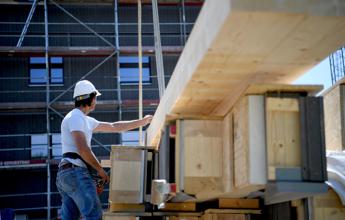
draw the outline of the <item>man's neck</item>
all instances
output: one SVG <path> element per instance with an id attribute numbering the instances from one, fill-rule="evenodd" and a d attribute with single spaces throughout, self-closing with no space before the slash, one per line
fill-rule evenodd
<path id="1" fill-rule="evenodd" d="M 82 106 L 81 106 L 77 108 L 79 109 L 79 110 L 85 114 L 83 115 L 87 115 L 89 112 L 87 108 Z"/>

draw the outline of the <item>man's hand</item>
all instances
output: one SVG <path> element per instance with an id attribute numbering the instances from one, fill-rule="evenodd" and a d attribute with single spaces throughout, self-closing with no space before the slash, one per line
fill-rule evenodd
<path id="1" fill-rule="evenodd" d="M 142 125 L 144 126 L 150 123 L 151 123 L 153 116 L 151 115 L 146 115 L 142 120 L 144 124 Z"/>
<path id="2" fill-rule="evenodd" d="M 98 170 L 98 173 L 101 178 L 103 183 L 105 184 L 109 183 L 110 180 L 108 175 L 107 174 L 104 170 L 103 168 L 102 168 Z"/>

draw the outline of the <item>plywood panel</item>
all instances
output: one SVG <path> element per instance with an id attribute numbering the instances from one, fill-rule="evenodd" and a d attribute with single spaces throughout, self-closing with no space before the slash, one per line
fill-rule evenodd
<path id="1" fill-rule="evenodd" d="M 168 86 L 148 130 L 148 145 L 158 145 L 161 131 L 168 114 L 191 114 L 213 116 L 225 116 L 246 88 L 253 83 L 289 83 L 314 66 L 338 48 L 345 44 L 345 2 L 330 2 L 326 0 L 306 1 L 265 0 L 258 3 L 247 0 L 222 0 L 216 1 L 206 0 L 191 34 L 177 64 Z"/>
<path id="2" fill-rule="evenodd" d="M 268 169 L 272 171 L 276 167 L 301 167 L 301 157 L 300 128 L 298 99 L 292 98 L 276 98 L 268 97 L 266 100 L 266 124 L 267 146 L 267 159 Z M 271 172 L 269 172 L 269 179 L 275 179 Z"/>
<path id="3" fill-rule="evenodd" d="M 341 98 L 340 87 L 345 85 L 337 85 L 330 90 L 330 91 L 323 95 L 324 99 L 324 113 L 325 127 L 325 131 L 326 149 L 329 150 L 340 151 L 343 149 L 342 136 L 342 125 L 341 120 L 342 122 L 341 111 L 341 104 L 345 102 Z"/>

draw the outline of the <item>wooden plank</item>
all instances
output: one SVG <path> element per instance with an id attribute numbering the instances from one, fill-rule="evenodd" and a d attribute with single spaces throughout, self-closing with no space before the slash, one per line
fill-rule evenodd
<path id="1" fill-rule="evenodd" d="M 219 202 L 219 208 L 231 208 L 250 209 L 259 209 L 259 200 L 257 199 L 236 199 L 220 198 L 218 202 Z"/>
<path id="2" fill-rule="evenodd" d="M 344 99 L 342 99 L 341 95 L 341 91 L 344 85 L 340 84 L 336 84 L 330 89 L 323 93 L 324 101 L 324 114 L 325 128 L 325 132 L 326 150 L 341 151 L 344 149 L 343 136 L 343 130 L 344 122 L 343 124 L 344 119 L 342 116 L 342 112 L 343 108 L 342 107 L 345 103 Z"/>
<path id="3" fill-rule="evenodd" d="M 266 125 L 267 147 L 267 161 L 268 167 L 280 167 L 284 168 L 293 167 L 291 168 L 301 167 L 301 155 L 300 130 L 299 107 L 298 99 L 292 98 L 278 98 L 266 97 Z M 269 180 L 273 180 L 276 178 L 270 174 L 273 172 L 268 172 L 269 176 L 268 177 Z"/>
<path id="4" fill-rule="evenodd" d="M 264 115 L 264 100 L 263 96 L 246 96 L 239 100 L 232 111 L 234 120 L 234 184 L 236 191 L 242 189 L 248 188 L 248 195 L 253 189 L 257 190 L 263 188 L 266 181 L 265 146 L 266 148 L 264 130 L 265 130 Z"/>
<path id="5" fill-rule="evenodd" d="M 111 166 L 111 160 L 101 160 L 101 166 L 105 168 L 110 168 Z"/>
<path id="6" fill-rule="evenodd" d="M 205 214 L 261 214 L 261 210 L 245 209 L 207 209 L 205 212 Z"/>
<path id="7" fill-rule="evenodd" d="M 107 215 L 103 215 L 102 219 L 105 220 L 137 220 L 137 217 L 133 216 L 117 216 Z"/>
<path id="8" fill-rule="evenodd" d="M 147 144 L 158 146 L 160 133 L 165 121 L 167 114 L 193 114 L 210 116 L 212 115 L 225 116 L 236 101 L 237 95 L 232 96 L 231 94 L 241 94 L 251 83 L 289 83 L 305 72 L 338 48 L 345 44 L 345 33 L 344 2 L 330 3 L 326 0 L 310 1 L 294 1 L 266 0 L 259 4 L 251 1 L 234 0 L 230 1 L 224 0 L 216 1 L 206 0 L 186 45 L 180 57 L 165 93 L 159 105 L 148 131 Z"/>
<path id="9" fill-rule="evenodd" d="M 165 204 L 165 208 L 162 209 L 162 211 L 176 211 L 181 212 L 186 211 L 195 212 L 196 210 L 196 203 L 194 202 L 185 202 L 183 203 L 167 203 Z"/>
<path id="10" fill-rule="evenodd" d="M 204 214 L 201 219 L 204 220 L 245 220 L 247 219 L 246 215 L 242 214 Z"/>
<path id="11" fill-rule="evenodd" d="M 345 206 L 341 204 L 341 201 L 337 194 L 331 189 L 330 188 L 326 194 L 319 195 L 312 197 L 312 206 L 313 211 L 312 216 L 314 216 L 313 220 L 327 220 L 331 219 L 334 220 L 338 220 L 345 219 Z"/>
<path id="12" fill-rule="evenodd" d="M 166 217 L 167 220 L 197 220 L 201 219 L 199 217 L 191 216 L 169 216 L 171 217 Z"/>
<path id="13" fill-rule="evenodd" d="M 222 128 L 223 126 L 223 135 L 222 133 L 223 140 L 223 144 L 222 148 L 223 152 L 222 157 L 223 157 L 222 176 L 222 192 L 227 193 L 232 191 L 234 187 L 234 146 L 233 125 L 233 115 L 234 114 L 230 113 L 224 118 Z"/>
<path id="14" fill-rule="evenodd" d="M 112 212 L 144 212 L 145 210 L 145 205 L 143 204 L 136 204 L 120 203 L 116 203 L 110 202 L 109 207 L 109 211 Z"/>

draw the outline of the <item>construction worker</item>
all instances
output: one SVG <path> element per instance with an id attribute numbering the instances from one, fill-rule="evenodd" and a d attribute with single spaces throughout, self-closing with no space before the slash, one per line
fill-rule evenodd
<path id="1" fill-rule="evenodd" d="M 95 109 L 97 96 L 101 95 L 92 83 L 86 80 L 82 80 L 77 83 L 75 87 L 73 97 L 75 101 L 75 108 L 66 115 L 61 124 L 61 139 L 63 157 L 59 165 L 56 183 L 62 198 L 61 218 L 64 220 L 80 219 L 80 215 L 85 219 L 102 219 L 102 210 L 100 201 L 96 191 L 96 186 L 95 181 L 92 177 L 90 170 L 95 170 L 101 180 L 104 184 L 109 182 L 109 177 L 91 150 L 91 143 L 92 133 L 99 132 L 120 132 L 129 130 L 144 126 L 150 123 L 152 119 L 152 115 L 146 115 L 142 120 L 124 121 L 120 121 L 112 123 L 99 121 L 87 115 Z"/>

